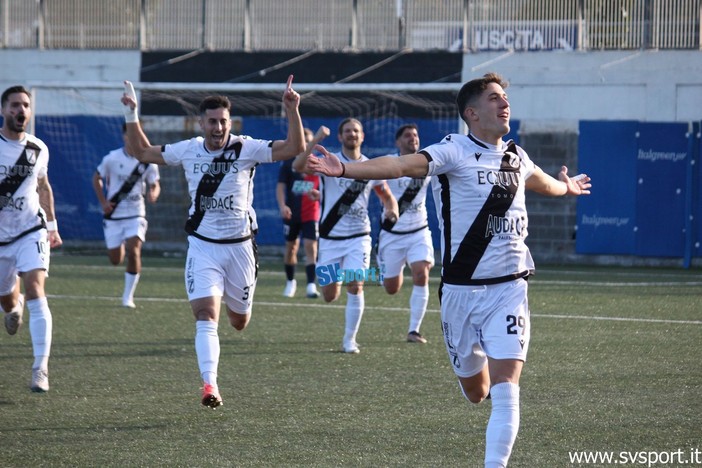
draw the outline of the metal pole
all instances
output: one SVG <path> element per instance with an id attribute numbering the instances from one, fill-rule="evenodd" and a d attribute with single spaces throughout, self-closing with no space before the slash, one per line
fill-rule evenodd
<path id="1" fill-rule="evenodd" d="M 138 46 L 139 50 L 143 51 L 147 49 L 147 37 L 146 33 L 147 17 L 147 8 L 146 4 L 147 0 L 141 0 L 140 5 L 139 27 L 138 38 Z"/>
<path id="2" fill-rule="evenodd" d="M 353 50 L 357 50 L 357 38 L 358 30 L 357 32 L 358 16 L 358 4 L 357 0 L 353 0 L 352 11 L 352 15 L 351 22 L 352 20 L 350 35 L 350 46 Z"/>
<path id="3" fill-rule="evenodd" d="M 405 18 L 403 0 L 396 0 L 396 14 L 398 21 L 398 48 L 401 50 L 405 48 L 406 44 L 406 36 L 405 24 L 406 20 Z"/>
<path id="4" fill-rule="evenodd" d="M 201 48 L 208 48 L 207 41 L 206 33 L 207 29 L 206 27 L 207 19 L 207 0 L 202 0 L 201 9 Z"/>
<path id="5" fill-rule="evenodd" d="M 45 12 L 46 5 L 45 4 L 45 0 L 39 0 L 39 13 L 37 29 L 37 47 L 40 51 L 44 49 L 44 36 L 46 15 Z"/>
<path id="6" fill-rule="evenodd" d="M 246 0 L 245 4 L 244 19 L 244 28 L 243 35 L 244 33 L 243 42 L 243 49 L 246 51 L 251 51 L 252 44 L 251 43 L 251 9 L 250 0 Z"/>
<path id="7" fill-rule="evenodd" d="M 2 8 L 3 16 L 3 38 L 1 46 L 4 48 L 7 48 L 9 40 L 9 0 L 3 0 L 3 10 Z"/>

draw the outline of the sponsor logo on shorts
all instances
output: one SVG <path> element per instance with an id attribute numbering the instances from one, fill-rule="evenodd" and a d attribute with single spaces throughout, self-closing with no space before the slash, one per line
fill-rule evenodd
<path id="1" fill-rule="evenodd" d="M 334 264 L 317 266 L 315 270 L 320 285 L 325 286 L 332 283 L 339 282 L 345 284 L 356 281 L 361 282 L 378 282 L 382 281 L 382 276 L 377 268 L 372 267 L 365 269 L 345 269 L 340 267 L 340 262 Z"/>

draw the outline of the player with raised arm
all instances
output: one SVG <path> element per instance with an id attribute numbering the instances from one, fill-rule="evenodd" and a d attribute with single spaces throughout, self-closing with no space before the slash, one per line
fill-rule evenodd
<path id="1" fill-rule="evenodd" d="M 125 141 L 125 146 L 111 151 L 103 158 L 94 175 L 92 182 L 94 190 L 103 210 L 103 227 L 109 261 L 114 265 L 120 265 L 126 257 L 126 267 L 122 303 L 123 307 L 136 308 L 133 300 L 135 291 L 140 278 L 141 268 L 141 252 L 148 226 L 146 216 L 145 199 L 154 204 L 160 193 L 158 165 L 141 163 L 131 155 L 126 139 L 126 124 L 122 124 L 122 134 Z"/>
<path id="2" fill-rule="evenodd" d="M 527 354 L 530 336 L 530 314 L 528 305 L 527 278 L 534 273 L 534 265 L 526 243 L 528 220 L 525 202 L 525 189 L 549 196 L 590 194 L 590 178 L 585 175 L 569 177 L 567 168 L 563 166 L 556 180 L 535 165 L 524 150 L 513 142 L 501 140 L 510 130 L 510 106 L 505 89 L 508 85 L 499 74 L 490 73 L 464 84 L 456 97 L 458 113 L 468 126 L 469 135 L 452 134 L 416 153 L 399 157 L 380 157 L 363 163 L 349 164 L 319 146 L 324 158 L 309 157 L 308 170 L 331 176 L 358 179 L 378 179 L 432 176 L 432 189 L 441 231 L 442 269 L 439 293 L 443 334 L 449 359 L 464 395 L 471 402 L 478 403 L 491 395 L 492 409 L 486 432 L 485 468 L 506 467 L 519 427 L 519 380 Z"/>
<path id="3" fill-rule="evenodd" d="M 317 264 L 321 266 L 330 267 L 336 272 L 336 265 L 345 270 L 365 270 L 369 268 L 371 251 L 370 220 L 368 216 L 368 207 L 371 190 L 375 191 L 384 206 L 384 218 L 396 220 L 398 215 L 397 202 L 384 181 L 371 181 L 360 178 L 345 177 L 342 173 L 339 178 L 322 176 L 320 187 L 322 207 L 320 227 L 319 254 Z M 347 291 L 347 300 L 345 312 L 345 330 L 342 342 L 342 352 L 355 354 L 360 352 L 356 339 L 365 305 L 363 286 L 364 280 L 355 279 L 346 283 Z M 353 118 L 345 118 L 338 127 L 338 140 L 343 146 L 337 156 L 350 166 L 369 159 L 361 153 L 361 146 L 364 140 L 364 134 L 361 122 Z M 341 289 L 341 282 L 334 278 L 332 282 L 322 285 L 322 292 L 325 302 L 338 300 Z M 299 171 L 306 171 L 305 167 L 309 155 L 302 155 L 294 161 L 294 168 Z"/>
<path id="4" fill-rule="evenodd" d="M 34 358 L 30 388 L 33 392 L 45 392 L 49 390 L 48 365 L 52 340 L 52 316 L 45 293 L 45 282 L 50 262 L 50 249 L 62 245 L 55 216 L 53 192 L 48 177 L 49 150 L 40 139 L 25 131 L 32 117 L 31 94 L 23 86 L 14 86 L 5 90 L 0 98 L 3 120 L 0 137 L 0 304 L 5 313 L 4 321 L 8 334 L 15 335 L 22 324 L 22 317 L 25 301 L 29 312 L 29 329 L 32 342 Z M 24 287 L 24 296 L 20 292 L 20 278 Z"/>
<path id="5" fill-rule="evenodd" d="M 256 165 L 293 158 L 305 149 L 303 130 L 299 109 L 300 95 L 292 89 L 292 74 L 288 79 L 282 99 L 288 122 L 287 139 L 271 141 L 231 134 L 231 103 L 226 96 L 217 95 L 204 98 L 199 107 L 199 122 L 203 136 L 161 146 L 152 146 L 140 126 L 137 111 L 137 99 L 131 83 L 125 82 L 126 92 L 122 95 L 129 145 L 136 158 L 141 162 L 182 166 L 187 180 L 191 201 L 188 219 L 185 226 L 189 245 L 185 268 L 185 287 L 196 322 L 195 347 L 200 373 L 203 381 L 202 404 L 213 409 L 222 404 L 217 381 L 217 374 L 220 352 L 218 329 L 221 302 L 224 301 L 230 324 L 237 330 L 243 330 L 249 322 L 256 285 L 258 266 L 256 247 L 253 236 L 255 218 L 252 205 L 252 186 Z"/>
<path id="6" fill-rule="evenodd" d="M 398 203 L 399 217 L 394 223 L 387 219 L 382 223 L 378 238 L 377 260 L 383 280 L 383 286 L 388 294 L 396 294 L 402 288 L 404 265 L 409 264 L 412 277 L 412 290 L 409 301 L 410 317 L 407 338 L 408 342 L 424 344 L 428 341 L 419 332 L 427 308 L 429 297 L 429 273 L 434 263 L 434 252 L 431 235 L 428 226 L 426 203 L 427 189 L 431 179 L 426 176 L 417 178 L 403 177 L 387 180 L 388 185 Z M 409 124 L 401 125 L 396 132 L 395 140 L 399 155 L 416 153 L 419 148 L 419 137 L 417 124 Z"/>
<path id="7" fill-rule="evenodd" d="M 305 272 L 307 279 L 306 294 L 307 298 L 318 298 L 319 294 L 316 287 L 316 275 L 315 271 L 317 255 L 318 239 L 318 223 L 320 214 L 319 191 L 319 176 L 301 173 L 293 169 L 294 158 L 282 162 L 279 171 L 278 182 L 276 186 L 276 198 L 283 223 L 285 242 L 284 267 L 286 278 L 286 285 L 283 293 L 284 297 L 294 297 L 297 287 L 295 276 L 300 237 L 302 237 L 305 256 Z M 305 137 L 307 145 L 311 150 L 322 138 L 316 138 L 312 130 L 305 128 Z"/>

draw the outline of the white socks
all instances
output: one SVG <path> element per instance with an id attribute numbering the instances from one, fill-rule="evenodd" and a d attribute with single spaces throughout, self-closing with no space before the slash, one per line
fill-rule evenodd
<path id="1" fill-rule="evenodd" d="M 409 303 L 410 307 L 410 319 L 408 332 L 414 331 L 419 332 L 420 327 L 427 308 L 429 297 L 429 285 L 421 286 L 414 285 L 412 291 Z"/>
<path id="2" fill-rule="evenodd" d="M 220 344 L 218 334 L 218 323 L 211 321 L 204 321 L 198 320 L 196 323 L 195 348 L 199 367 L 203 381 L 208 384 L 217 386 L 217 373 L 220 351 Z"/>
<path id="3" fill-rule="evenodd" d="M 345 326 L 344 343 L 352 342 L 355 343 L 357 333 L 359 329 L 361 320 L 364 310 L 364 293 L 362 290 L 359 294 L 355 295 L 347 292 L 347 300 L 345 312 Z"/>
<path id="4" fill-rule="evenodd" d="M 490 390 L 492 409 L 486 432 L 485 468 L 502 468 L 506 467 L 518 432 L 520 419 L 519 400 L 519 385 L 507 382 L 494 385 Z"/>
<path id="5" fill-rule="evenodd" d="M 123 303 L 129 303 L 133 302 L 134 295 L 140 276 L 139 272 L 135 274 L 131 273 L 125 272 L 125 283 L 123 295 Z"/>
<path id="6" fill-rule="evenodd" d="M 52 317 L 46 297 L 43 297 L 27 301 L 26 304 L 29 311 L 29 329 L 32 342 L 34 359 L 33 369 L 40 368 L 38 369 L 48 370 L 48 361 L 50 353 L 52 338 Z"/>

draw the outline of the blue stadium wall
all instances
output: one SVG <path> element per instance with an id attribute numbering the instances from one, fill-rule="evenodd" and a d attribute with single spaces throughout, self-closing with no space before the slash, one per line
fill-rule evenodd
<path id="1" fill-rule="evenodd" d="M 578 198 L 576 252 L 582 254 L 617 254 L 650 257 L 683 257 L 688 264 L 692 257 L 700 257 L 702 253 L 702 208 L 700 186 L 702 182 L 702 168 L 700 162 L 700 123 L 646 123 L 630 121 L 610 122 L 582 121 L 580 125 L 578 164 L 581 170 L 592 177 L 594 184 L 591 196 Z"/>

